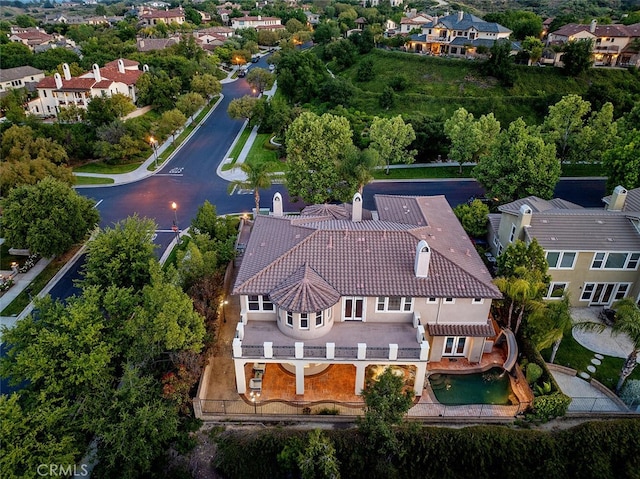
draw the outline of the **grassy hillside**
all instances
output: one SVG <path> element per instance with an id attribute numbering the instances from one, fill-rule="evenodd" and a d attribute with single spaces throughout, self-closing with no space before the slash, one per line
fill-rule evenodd
<path id="1" fill-rule="evenodd" d="M 481 72 L 477 61 L 438 58 L 401 52 L 374 50 L 369 54 L 358 59 L 371 58 L 374 65 L 372 78 L 365 82 L 358 82 L 356 76 L 359 62 L 340 74 L 350 78 L 358 91 L 351 105 L 357 109 L 372 114 L 401 114 L 421 113 L 436 117 L 443 109 L 446 118 L 458 107 L 463 107 L 477 115 L 493 112 L 503 124 L 522 116 L 528 123 L 540 123 L 549 105 L 556 103 L 562 96 L 570 93 L 585 94 L 591 83 L 623 84 L 630 82 L 640 83 L 638 79 L 625 70 L 594 69 L 586 76 L 578 78 L 565 77 L 558 68 L 516 66 L 516 82 L 512 88 L 503 88 L 493 77 L 485 77 Z M 406 89 L 396 93 L 396 104 L 388 110 L 381 109 L 378 102 L 379 95 L 394 77 L 403 76 L 408 80 Z"/>

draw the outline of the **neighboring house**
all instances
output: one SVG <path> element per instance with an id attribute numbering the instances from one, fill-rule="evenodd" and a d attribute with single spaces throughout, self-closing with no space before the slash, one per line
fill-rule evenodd
<path id="1" fill-rule="evenodd" d="M 145 52 L 158 50 L 162 50 L 168 47 L 179 43 L 180 39 L 177 37 L 171 37 L 167 38 L 136 38 L 136 45 L 138 52 Z"/>
<path id="2" fill-rule="evenodd" d="M 559 47 L 570 41 L 589 40 L 593 41 L 593 50 L 594 66 L 640 66 L 640 23 L 629 25 L 616 24 L 608 25 L 598 25 L 595 19 L 589 25 L 572 23 L 563 26 L 559 29 L 548 34 L 547 46 L 551 47 L 555 46 Z M 561 64 L 562 52 L 549 49 L 545 53 L 545 60 L 554 64 Z"/>
<path id="3" fill-rule="evenodd" d="M 356 29 L 362 31 L 368 24 L 367 20 L 363 17 L 358 17 L 354 22 L 356 26 Z"/>
<path id="4" fill-rule="evenodd" d="M 31 66 L 22 66 L 8 69 L 0 69 L 0 97 L 5 95 L 7 91 L 18 88 L 24 88 L 30 91 L 35 91 L 38 82 L 45 77 L 44 72 Z"/>
<path id="5" fill-rule="evenodd" d="M 32 50 L 39 46 L 55 43 L 57 39 L 55 35 L 50 35 L 36 27 L 30 27 L 17 30 L 12 28 L 12 32 L 9 36 L 10 41 L 22 43 L 26 45 Z"/>
<path id="6" fill-rule="evenodd" d="M 401 18 L 400 25 L 400 34 L 407 34 L 416 29 L 421 30 L 422 26 L 432 21 L 434 17 L 431 16 L 424 13 L 416 13 L 415 9 Z"/>
<path id="7" fill-rule="evenodd" d="M 196 33 L 201 36 L 206 35 L 215 35 L 220 37 L 229 38 L 234 35 L 234 30 L 228 27 L 220 26 L 214 26 L 198 30 Z"/>
<path id="8" fill-rule="evenodd" d="M 387 36 L 387 37 L 396 35 L 398 32 L 398 24 L 392 20 L 391 19 L 387 19 L 383 24 L 383 28 L 385 36 Z"/>
<path id="9" fill-rule="evenodd" d="M 561 199 L 545 200 L 532 196 L 499 206 L 500 214 L 490 215 L 489 243 L 494 254 L 499 255 L 507 245 L 519 239 L 529 243 L 535 238 L 545 251 L 552 281 L 546 295 L 546 299 L 560 299 L 566 292 L 573 306 L 610 306 L 614 301 L 628 296 L 640 301 L 640 188 L 628 191 L 619 185 L 612 195 L 603 199 L 606 204 L 604 209 L 585 208 Z"/>
<path id="10" fill-rule="evenodd" d="M 73 104 L 85 110 L 89 101 L 94 97 L 103 95 L 108 96 L 118 93 L 126 95 L 134 102 L 136 101 L 136 91 L 135 84 L 143 72 L 139 68 L 139 63 L 131 60 L 122 59 L 105 64 L 104 68 L 99 68 L 95 63 L 92 70 L 78 77 L 72 77 L 68 64 L 63 64 L 63 76 L 56 72 L 53 77 L 46 77 L 38 83 L 37 88 L 39 98 L 30 102 L 29 109 L 30 113 L 41 116 L 57 116 L 59 109 Z"/>
<path id="11" fill-rule="evenodd" d="M 276 17 L 264 17 L 259 15 L 257 16 L 245 16 L 231 19 L 231 27 L 234 31 L 238 29 L 249 28 L 262 29 L 274 31 L 283 29 L 286 27 L 281 24 L 281 19 Z"/>
<path id="12" fill-rule="evenodd" d="M 490 315 L 491 301 L 502 297 L 487 269 L 443 196 L 421 197 L 375 195 L 377 212 L 363 210 L 361 194 L 354 195 L 353 204 L 307 206 L 299 216 L 283 215 L 281 194 L 276 193 L 273 200 L 273 214 L 256 216 L 247 244 L 237 245 L 243 253 L 232 293 L 239 296 L 241 315 L 233 345 L 237 392 L 244 395 L 248 388 L 247 367 L 255 363 L 277 364 L 296 376 L 296 395 L 305 393 L 305 377 L 324 371 L 334 364 L 352 365 L 356 394 L 360 394 L 365 384 L 365 369 L 373 365 L 405 365 L 414 371 L 414 395 L 422 394 L 428 362 L 453 363 L 475 367 L 493 350 L 493 342 L 499 334 Z M 514 361 L 517 353 L 512 347 L 509 361 Z"/>
<path id="13" fill-rule="evenodd" d="M 305 9 L 304 13 L 307 18 L 307 25 L 316 27 L 315 26 L 319 25 L 320 21 L 320 15 L 316 13 L 313 13 Z"/>
<path id="14" fill-rule="evenodd" d="M 186 20 L 183 8 L 178 6 L 178 8 L 169 10 L 149 10 L 145 11 L 139 15 L 140 23 L 144 26 L 154 26 L 160 23 L 168 24 L 175 23 L 182 25 Z"/>
<path id="15" fill-rule="evenodd" d="M 409 46 L 411 50 L 437 55 L 444 54 L 458 56 L 464 56 L 470 54 L 475 54 L 477 47 L 481 45 L 490 48 L 498 40 L 510 38 L 511 30 L 494 22 L 487 22 L 473 15 L 461 11 L 440 18 L 436 17 L 433 20 L 422 25 L 422 35 L 412 35 Z M 518 45 L 512 43 L 512 49 L 519 49 Z"/>

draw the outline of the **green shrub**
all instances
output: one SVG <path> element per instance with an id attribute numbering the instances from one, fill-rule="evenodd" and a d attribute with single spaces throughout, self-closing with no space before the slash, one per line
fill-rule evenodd
<path id="1" fill-rule="evenodd" d="M 320 409 L 315 413 L 318 415 L 339 415 L 340 413 L 338 409 L 336 408 L 329 408 L 325 407 Z"/>
<path id="2" fill-rule="evenodd" d="M 542 367 L 535 363 L 532 362 L 527 364 L 526 369 L 526 378 L 529 385 L 533 385 L 542 376 L 543 372 Z"/>
<path id="3" fill-rule="evenodd" d="M 555 393 L 534 397 L 532 418 L 544 421 L 548 421 L 555 418 L 564 416 L 566 413 L 571 402 L 571 398 L 563 393 Z"/>

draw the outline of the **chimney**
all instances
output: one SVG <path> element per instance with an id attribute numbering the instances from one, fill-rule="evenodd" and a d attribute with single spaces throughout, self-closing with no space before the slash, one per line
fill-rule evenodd
<path id="1" fill-rule="evenodd" d="M 610 211 L 622 211 L 624 207 L 626 200 L 627 194 L 627 190 L 621 186 L 617 186 L 614 190 L 608 205 L 606 209 Z"/>
<path id="2" fill-rule="evenodd" d="M 416 277 L 421 278 L 426 278 L 428 277 L 430 258 L 430 249 L 427 242 L 425 240 L 421 240 L 418 244 L 416 249 L 416 253 L 414 266 L 414 270 Z"/>
<path id="3" fill-rule="evenodd" d="M 68 81 L 69 80 L 71 80 L 71 77 L 69 65 L 66 63 L 63 64 L 63 69 L 64 79 Z"/>
<path id="4" fill-rule="evenodd" d="M 276 217 L 281 217 L 283 216 L 283 212 L 282 197 L 280 193 L 276 192 L 273 197 L 273 216 Z"/>
<path id="5" fill-rule="evenodd" d="M 519 213 L 518 222 L 521 228 L 526 226 L 530 226 L 532 213 L 532 210 L 530 206 L 524 203 L 519 209 Z"/>
<path id="6" fill-rule="evenodd" d="M 125 69 L 123 59 L 119 59 L 117 62 L 118 68 L 119 73 L 123 74 L 125 73 Z"/>
<path id="7" fill-rule="evenodd" d="M 94 78 L 96 82 L 100 82 L 102 80 L 100 72 L 100 69 L 97 64 L 93 64 L 93 70 Z"/>
<path id="8" fill-rule="evenodd" d="M 354 194 L 352 204 L 352 222 L 358 222 L 362 221 L 362 195 L 358 192 Z"/>
<path id="9" fill-rule="evenodd" d="M 596 29 L 597 25 L 597 20 L 595 19 L 593 19 L 590 24 L 590 28 L 589 29 L 590 33 L 595 34 Z"/>
<path id="10" fill-rule="evenodd" d="M 54 75 L 54 78 L 56 86 L 57 89 L 61 89 L 63 85 L 62 79 L 60 74 L 56 72 Z"/>
<path id="11" fill-rule="evenodd" d="M 258 15 L 257 20 L 260 21 L 262 20 L 261 15 Z"/>
<path id="12" fill-rule="evenodd" d="M 457 19 L 459 22 L 463 20 L 464 12 L 462 11 L 458 11 L 457 18 Z"/>
<path id="13" fill-rule="evenodd" d="M 144 64 L 143 67 L 143 72 L 149 72 L 149 68 L 148 64 Z"/>

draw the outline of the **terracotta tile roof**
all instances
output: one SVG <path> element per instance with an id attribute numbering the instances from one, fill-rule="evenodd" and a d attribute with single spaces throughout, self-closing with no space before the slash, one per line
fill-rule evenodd
<path id="1" fill-rule="evenodd" d="M 126 69 L 124 73 L 120 73 L 117 68 L 103 68 L 99 70 L 103 80 L 107 79 L 114 82 L 118 82 L 123 83 L 129 85 L 134 85 L 138 79 L 143 73 L 141 70 L 127 70 Z"/>
<path id="2" fill-rule="evenodd" d="M 569 37 L 581 32 L 587 32 L 597 37 L 629 37 L 637 35 L 639 29 L 637 24 L 626 26 L 621 24 L 603 25 L 597 25 L 594 32 L 590 32 L 590 25 L 570 23 L 563 26 L 552 33 L 553 35 Z"/>
<path id="3" fill-rule="evenodd" d="M 302 267 L 269 292 L 269 297 L 272 302 L 278 306 L 288 311 L 306 313 L 324 310 L 336 304 L 340 299 L 341 295 L 327 282 L 316 272 L 305 263 Z"/>
<path id="4" fill-rule="evenodd" d="M 497 335 L 491 322 L 487 322 L 486 324 L 428 324 L 427 329 L 430 336 L 456 336 L 479 337 L 489 337 Z"/>
<path id="5" fill-rule="evenodd" d="M 405 224 L 407 217 L 400 209 L 400 223 L 392 217 L 357 222 L 311 217 L 282 217 L 258 216 L 252 230 L 234 288 L 233 294 L 268 294 L 306 264 L 341 295 L 375 295 L 429 297 L 473 297 L 496 298 L 501 297 L 482 261 L 443 197 L 375 197 L 378 206 L 410 204 L 430 211 L 416 216 L 421 226 Z M 432 250 L 428 278 L 416 278 L 414 271 L 416 247 L 420 239 L 426 239 Z M 389 208 L 385 211 L 388 217 L 393 208 Z"/>
<path id="6" fill-rule="evenodd" d="M 631 213 L 640 213 L 640 188 L 635 188 L 627 191 L 627 195 L 623 209 L 624 212 Z M 611 200 L 611 195 L 606 196 L 602 200 L 607 204 L 609 204 Z"/>
<path id="7" fill-rule="evenodd" d="M 304 208 L 300 214 L 303 216 L 310 216 L 331 218 L 338 219 L 350 219 L 352 214 L 352 205 L 346 203 L 341 205 L 329 204 L 311 205 Z M 364 209 L 362 211 L 362 220 L 372 219 L 372 215 L 370 210 Z"/>
<path id="8" fill-rule="evenodd" d="M 140 63 L 137 61 L 132 60 L 128 59 L 122 59 L 125 68 L 130 67 L 139 67 Z M 117 71 L 118 65 L 118 61 L 120 60 L 115 60 L 105 64 L 103 68 L 107 69 L 110 68 L 115 68 Z"/>

